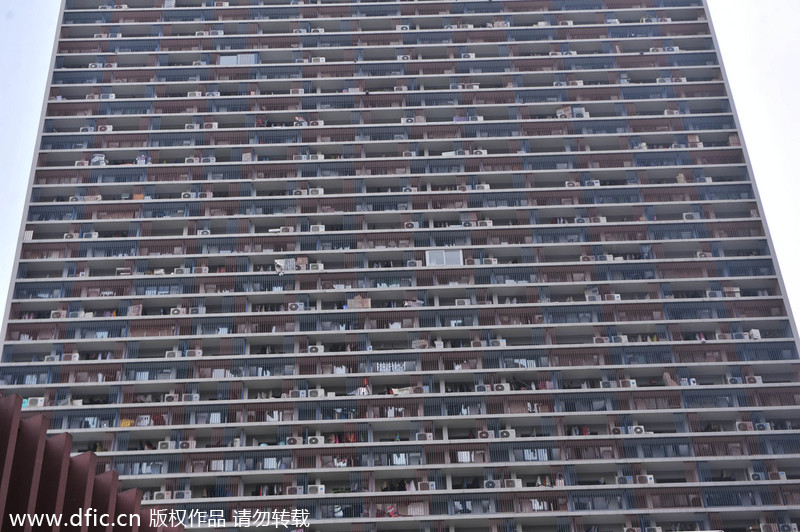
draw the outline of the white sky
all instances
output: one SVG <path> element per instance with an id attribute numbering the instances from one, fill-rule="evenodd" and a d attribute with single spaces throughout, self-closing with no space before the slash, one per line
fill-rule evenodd
<path id="1" fill-rule="evenodd" d="M 800 186 L 792 183 L 791 158 L 796 155 L 800 115 L 800 104 L 796 104 L 792 87 L 797 87 L 800 76 L 797 51 L 800 47 L 800 34 L 796 26 L 800 3 L 796 0 L 708 0 L 748 151 L 754 167 L 754 172 L 787 290 L 796 312 L 800 312 L 800 281 L 796 274 L 800 269 Z M 0 87 L 0 99 L 3 103 L 2 126 L 0 130 L 0 192 L 0 217 L 3 229 L 0 233 L 0 313 L 4 311 L 31 164 L 59 7 L 59 0 L 0 0 L 0 72 L 4 73 Z"/>

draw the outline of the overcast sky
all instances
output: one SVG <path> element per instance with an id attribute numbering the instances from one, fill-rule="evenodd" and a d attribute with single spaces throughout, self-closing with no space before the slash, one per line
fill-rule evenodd
<path id="1" fill-rule="evenodd" d="M 790 167 L 797 153 L 798 127 L 800 123 L 800 103 L 796 102 L 795 92 L 800 74 L 797 51 L 800 47 L 800 35 L 795 24 L 800 11 L 799 0 L 708 0 L 748 151 L 753 164 L 755 177 L 788 292 L 796 312 L 800 312 L 800 254 L 799 248 L 800 188 Z M 5 299 L 9 283 L 38 127 L 60 2 L 56 0 L 0 0 L 0 71 L 4 74 L 0 87 L 0 99 L 3 103 L 3 123 L 0 129 L 0 216 L 4 225 L 0 237 L 0 313 L 5 311 Z"/>

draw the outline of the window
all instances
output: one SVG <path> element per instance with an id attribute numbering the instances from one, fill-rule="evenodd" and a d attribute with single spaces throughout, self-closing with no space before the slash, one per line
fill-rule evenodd
<path id="1" fill-rule="evenodd" d="M 428 266 L 451 265 L 463 265 L 462 250 L 434 250 L 426 252 L 426 263 Z"/>

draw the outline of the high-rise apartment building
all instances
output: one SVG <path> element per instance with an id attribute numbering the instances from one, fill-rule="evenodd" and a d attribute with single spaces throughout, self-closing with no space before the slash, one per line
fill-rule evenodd
<path id="1" fill-rule="evenodd" d="M 74 451 L 97 450 L 100 471 L 119 471 L 123 487 L 139 487 L 152 505 L 222 516 L 229 530 L 247 530 L 240 519 L 276 509 L 308 517 L 312 531 L 539 532 L 665 532 L 679 530 L 792 532 L 800 520 L 800 367 L 796 337 L 705 8 L 699 0 L 292 1 L 272 0 L 65 0 L 6 322 L 0 377 L 5 391 L 26 396 L 27 411 L 50 413 L 54 433 L 71 431 Z"/>

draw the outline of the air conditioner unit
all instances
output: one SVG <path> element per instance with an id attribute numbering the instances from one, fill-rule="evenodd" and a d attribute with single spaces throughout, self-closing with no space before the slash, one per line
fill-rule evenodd
<path id="1" fill-rule="evenodd" d="M 312 57 L 311 59 L 311 63 L 325 63 L 326 59 L 325 57 Z"/>
<path id="2" fill-rule="evenodd" d="M 588 294 L 585 296 L 587 302 L 598 302 L 602 301 L 602 297 L 598 294 Z"/>
<path id="3" fill-rule="evenodd" d="M 637 425 L 629 427 L 629 434 L 638 435 L 642 435 L 646 433 L 645 428 L 645 427 L 640 425 Z"/>
<path id="4" fill-rule="evenodd" d="M 175 442 L 168 440 L 162 440 L 164 441 L 159 441 L 157 444 L 157 449 L 160 450 L 165 450 L 174 449 L 175 447 Z"/>
<path id="5" fill-rule="evenodd" d="M 201 129 L 202 126 L 199 124 L 193 123 L 189 123 L 191 124 L 186 124 L 184 127 L 185 130 L 197 130 Z"/>
<path id="6" fill-rule="evenodd" d="M 307 439 L 307 444 L 310 445 L 321 445 L 325 444 L 325 437 L 323 436 L 309 436 Z"/>
<path id="7" fill-rule="evenodd" d="M 452 90 L 456 90 L 463 89 L 465 85 L 461 84 L 450 84 L 449 87 Z"/>
<path id="8" fill-rule="evenodd" d="M 321 485 L 309 485 L 308 488 L 308 494 L 311 495 L 316 495 L 325 494 L 325 486 L 320 484 Z"/>
<path id="9" fill-rule="evenodd" d="M 325 29 L 323 28 L 312 28 L 311 31 L 311 33 L 315 33 L 320 34 L 325 32 Z"/>
<path id="10" fill-rule="evenodd" d="M 477 150 L 472 150 L 472 155 L 488 155 L 488 150 L 480 149 L 475 149 Z"/>
<path id="11" fill-rule="evenodd" d="M 411 61 L 412 59 L 411 55 L 398 55 L 397 58 L 398 61 Z"/>
<path id="12" fill-rule="evenodd" d="M 608 337 L 594 337 L 593 339 L 593 343 L 597 344 L 601 344 L 610 343 L 610 338 Z"/>
<path id="13" fill-rule="evenodd" d="M 757 472 L 752 469 L 748 469 L 748 480 L 753 481 L 763 481 L 767 479 L 767 478 L 765 473 Z"/>
<path id="14" fill-rule="evenodd" d="M 590 116 L 588 112 L 586 112 L 585 108 L 582 107 L 578 107 L 573 109 L 573 117 L 578 118 L 589 118 Z"/>
<path id="15" fill-rule="evenodd" d="M 279 232 L 282 233 L 289 233 L 294 232 L 295 228 L 292 226 L 282 226 L 279 228 Z"/>
<path id="16" fill-rule="evenodd" d="M 316 153 L 318 154 L 310 154 L 309 157 L 310 160 L 324 160 L 325 158 L 324 154 Z"/>
<path id="17" fill-rule="evenodd" d="M 194 440 L 184 440 L 180 442 L 179 441 L 178 448 L 181 449 L 192 449 L 196 448 L 196 441 Z"/>
<path id="18" fill-rule="evenodd" d="M 396 25 L 396 31 L 408 31 L 410 30 L 410 26 L 408 25 Z"/>
<path id="19" fill-rule="evenodd" d="M 323 389 L 320 388 L 316 389 L 310 389 L 307 394 L 309 398 L 322 398 L 326 397 L 326 391 Z M 323 438 L 320 437 L 320 439 L 323 439 L 320 443 L 324 443 L 324 440 Z"/>
<path id="20" fill-rule="evenodd" d="M 481 385 L 476 385 L 475 388 L 475 392 L 484 393 L 492 391 L 493 387 L 490 385 L 483 384 Z"/>
<path id="21" fill-rule="evenodd" d="M 184 274 L 188 274 L 192 273 L 190 268 L 179 267 L 173 269 L 173 274 L 178 274 L 182 275 Z"/>
<path id="22" fill-rule="evenodd" d="M 180 358 L 182 355 L 182 351 L 176 350 L 165 351 L 165 358 Z"/>
<path id="23" fill-rule="evenodd" d="M 198 315 L 207 313 L 206 312 L 206 307 L 202 306 L 194 306 L 189 308 L 189 314 Z M 199 268 L 194 268 L 193 271 L 197 269 Z"/>
<path id="24" fill-rule="evenodd" d="M 50 319 L 63 319 L 67 317 L 67 311 L 61 310 L 55 310 L 50 312 Z"/>
<path id="25" fill-rule="evenodd" d="M 637 475 L 636 478 L 636 483 L 639 484 L 654 484 L 655 480 L 653 475 Z"/>
<path id="26" fill-rule="evenodd" d="M 617 336 L 612 336 L 612 343 L 628 343 L 628 336 L 626 335 L 615 335 Z"/>
<path id="27" fill-rule="evenodd" d="M 590 221 L 590 219 L 588 218 L 578 217 L 574 219 L 575 224 L 576 223 L 581 224 L 589 223 Z"/>
<path id="28" fill-rule="evenodd" d="M 191 350 L 187 350 L 186 355 L 188 357 L 199 357 L 203 356 L 203 350 L 201 349 L 189 349 Z"/>
<path id="29" fill-rule="evenodd" d="M 403 124 L 411 124 L 415 123 L 416 119 L 413 117 L 404 117 L 400 119 L 400 123 Z"/>
<path id="30" fill-rule="evenodd" d="M 715 335 L 715 339 L 718 340 L 728 340 L 732 339 L 732 335 L 729 333 L 716 333 Z"/>
<path id="31" fill-rule="evenodd" d="M 94 36 L 92 36 L 96 39 L 101 38 L 108 38 L 109 35 L 104 33 L 99 33 L 101 34 L 94 34 Z"/>
<path id="32" fill-rule="evenodd" d="M 177 307 L 175 308 L 171 308 L 170 311 L 170 315 L 182 315 L 186 313 L 185 309 L 181 307 Z"/>
<path id="33" fill-rule="evenodd" d="M 584 84 L 583 80 L 572 80 L 568 82 L 569 86 L 583 86 Z"/>
<path id="34" fill-rule="evenodd" d="M 506 488 L 521 488 L 523 487 L 521 479 L 507 479 L 503 481 L 503 487 Z"/>
<path id="35" fill-rule="evenodd" d="M 479 227 L 492 227 L 493 225 L 493 221 L 491 220 L 478 220 L 477 225 Z"/>
<path id="36" fill-rule="evenodd" d="M 471 300 L 467 298 L 462 298 L 464 299 L 456 299 L 455 301 L 455 305 L 458 306 L 467 306 L 471 304 Z"/>
<path id="37" fill-rule="evenodd" d="M 493 387 L 493 391 L 498 392 L 507 392 L 511 391 L 510 385 L 505 383 L 501 383 L 499 384 L 495 384 Z"/>
<path id="38" fill-rule="evenodd" d="M 513 429 L 503 429 L 505 430 L 500 430 L 499 435 L 500 439 L 515 439 L 516 437 L 516 431 Z"/>
<path id="39" fill-rule="evenodd" d="M 418 441 L 427 441 L 434 440 L 434 434 L 429 432 L 421 432 L 415 434 L 415 440 Z"/>
<path id="40" fill-rule="evenodd" d="M 308 347 L 308 352 L 314 354 L 319 354 L 324 353 L 324 346 L 321 344 L 316 344 L 318 345 L 313 345 Z"/>
<path id="41" fill-rule="evenodd" d="M 476 54 L 474 53 L 462 53 L 461 56 L 462 59 L 472 59 L 476 58 Z"/>
<path id="42" fill-rule="evenodd" d="M 476 83 L 469 83 L 463 85 L 463 88 L 469 90 L 476 90 L 480 88 L 480 84 Z"/>
<path id="43" fill-rule="evenodd" d="M 96 69 L 98 68 L 102 68 L 104 67 L 104 63 L 89 63 L 88 66 L 88 68 Z"/>
<path id="44" fill-rule="evenodd" d="M 586 182 L 586 186 L 601 186 L 599 180 L 587 180 Z"/>
<path id="45" fill-rule="evenodd" d="M 208 32 L 210 36 L 223 36 L 224 34 L 224 30 L 211 30 Z"/>
<path id="46" fill-rule="evenodd" d="M 304 488 L 301 486 L 289 486 L 286 491 L 287 495 L 300 495 L 304 494 Z"/>
<path id="47" fill-rule="evenodd" d="M 473 115 L 471 116 L 469 116 L 468 121 L 483 121 L 484 119 L 484 117 L 483 116 Z"/>
<path id="48" fill-rule="evenodd" d="M 435 482 L 431 481 L 422 481 L 418 483 L 418 490 L 421 491 L 431 491 L 436 490 L 436 487 Z"/>
<path id="49" fill-rule="evenodd" d="M 761 376 L 747 376 L 743 381 L 747 384 L 763 384 L 763 380 Z"/>
<path id="50" fill-rule="evenodd" d="M 500 487 L 498 481 L 492 480 L 484 480 L 483 485 L 484 489 L 496 489 Z"/>
<path id="51" fill-rule="evenodd" d="M 621 295 L 619 294 L 614 293 L 604 294 L 604 300 L 609 301 L 621 301 Z"/>
<path id="52" fill-rule="evenodd" d="M 311 126 L 323 126 L 325 122 L 322 120 L 312 120 L 314 121 L 310 121 L 309 124 Z"/>
<path id="53" fill-rule="evenodd" d="M 305 307 L 304 303 L 298 302 L 291 302 L 293 303 L 289 303 L 287 307 L 289 311 L 302 311 L 306 308 Z"/>
<path id="54" fill-rule="evenodd" d="M 307 30 L 305 29 L 293 29 L 292 32 L 294 34 L 303 34 L 307 33 Z"/>
<path id="55" fill-rule="evenodd" d="M 666 83 L 670 83 L 672 82 L 672 78 L 657 78 L 656 81 L 656 83 L 662 84 Z"/>
<path id="56" fill-rule="evenodd" d="M 153 493 L 153 500 L 168 500 L 172 498 L 172 491 L 157 491 Z"/>
<path id="57" fill-rule="evenodd" d="M 737 340 L 742 340 L 749 339 L 749 333 L 741 332 L 735 332 L 737 333 L 732 333 L 732 339 Z"/>
<path id="58" fill-rule="evenodd" d="M 729 385 L 730 384 L 735 385 L 739 385 L 743 383 L 743 382 L 742 378 L 736 377 L 729 377 L 727 380 Z"/>
<path id="59" fill-rule="evenodd" d="M 212 234 L 210 229 L 201 229 L 197 231 L 197 235 L 203 236 L 207 236 Z"/>
<path id="60" fill-rule="evenodd" d="M 408 221 L 403 223 L 403 228 L 406 229 L 414 229 L 419 228 L 419 222 Z"/>
<path id="61" fill-rule="evenodd" d="M 624 388 L 628 388 L 637 387 L 637 383 L 635 379 L 621 379 L 620 382 L 620 387 Z"/>
<path id="62" fill-rule="evenodd" d="M 683 220 L 697 220 L 701 219 L 701 216 L 697 213 L 687 212 L 689 213 L 683 213 L 682 218 L 683 216 Z"/>
<path id="63" fill-rule="evenodd" d="M 216 158 L 213 156 L 205 156 L 207 157 L 202 157 L 201 160 L 202 163 L 214 163 L 216 162 Z"/>
<path id="64" fill-rule="evenodd" d="M 506 345 L 506 340 L 504 339 L 495 339 L 491 340 L 490 345 L 493 347 L 505 347 Z"/>
<path id="65" fill-rule="evenodd" d="M 423 261 L 419 260 L 408 260 L 406 264 L 408 266 L 406 267 L 414 268 L 418 268 L 423 266 Z"/>
<path id="66" fill-rule="evenodd" d="M 749 332 L 750 339 L 756 340 L 760 340 L 762 337 L 759 329 L 751 329 Z"/>
<path id="67" fill-rule="evenodd" d="M 185 160 L 185 164 L 191 164 L 200 163 L 200 158 L 196 157 L 186 157 Z"/>
<path id="68" fill-rule="evenodd" d="M 95 130 L 95 128 L 91 126 L 85 126 L 79 128 L 79 132 L 82 133 L 94 132 Z"/>
<path id="69" fill-rule="evenodd" d="M 289 393 L 289 397 L 292 398 L 306 398 L 307 394 L 306 390 L 291 390 Z"/>
<path id="70" fill-rule="evenodd" d="M 174 499 L 190 499 L 192 498 L 192 494 L 191 490 L 178 490 L 174 492 Z"/>
<path id="71" fill-rule="evenodd" d="M 316 262 L 317 263 L 312 263 L 309 265 L 309 269 L 313 271 L 320 271 L 324 270 L 324 263 Z"/>
<path id="72" fill-rule="evenodd" d="M 218 91 L 208 91 L 206 92 L 205 93 L 205 97 L 217 97 L 221 95 L 222 94 Z"/>
<path id="73" fill-rule="evenodd" d="M 180 394 L 171 393 L 169 394 L 165 394 L 163 400 L 165 402 L 176 402 L 180 401 Z M 159 447 L 160 445 L 163 442 L 159 442 Z M 165 447 L 168 448 L 170 447 Z"/>
<path id="74" fill-rule="evenodd" d="M 664 111 L 664 115 L 669 116 L 676 116 L 681 114 L 679 110 L 676 110 L 668 109 Z"/>
<path id="75" fill-rule="evenodd" d="M 218 122 L 205 122 L 201 125 L 203 129 L 218 129 L 219 125 Z"/>
<path id="76" fill-rule="evenodd" d="M 325 230 L 325 225 L 317 224 L 310 226 L 310 231 L 313 232 L 324 232 Z"/>

